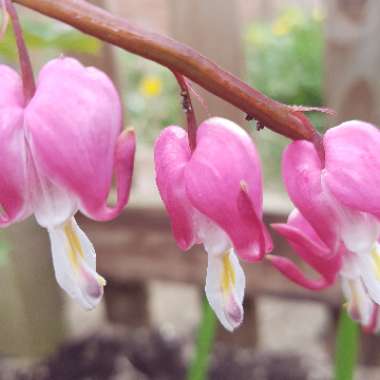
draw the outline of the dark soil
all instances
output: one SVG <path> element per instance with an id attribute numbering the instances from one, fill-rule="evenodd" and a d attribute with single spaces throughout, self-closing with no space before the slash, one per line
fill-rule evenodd
<path id="1" fill-rule="evenodd" d="M 53 356 L 48 360 L 26 371 L 17 369 L 11 374 L 3 375 L 1 361 L 0 362 L 0 379 L 13 380 L 156 380 L 178 380 L 185 379 L 186 367 L 183 352 L 183 344 L 179 341 L 169 340 L 154 332 L 140 331 L 131 335 L 110 333 L 91 336 L 82 340 L 67 343 Z M 244 350 L 234 350 L 218 345 L 215 350 L 208 380 L 307 380 L 310 370 L 300 357 L 289 355 L 279 355 L 260 353 Z"/>

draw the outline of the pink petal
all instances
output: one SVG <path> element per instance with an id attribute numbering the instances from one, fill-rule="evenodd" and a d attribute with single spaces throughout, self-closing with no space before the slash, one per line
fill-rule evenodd
<path id="1" fill-rule="evenodd" d="M 112 83 L 105 74 L 94 68 L 84 68 L 77 60 L 66 58 L 51 60 L 42 70 L 40 74 L 36 93 L 26 109 L 25 124 L 27 138 L 34 151 L 34 159 L 38 162 L 43 174 L 56 184 L 66 189 L 77 197 L 89 213 L 102 209 L 106 201 L 111 184 L 117 139 L 122 126 L 122 109 L 119 97 Z"/>
<path id="2" fill-rule="evenodd" d="M 296 254 L 309 265 L 322 275 L 326 279 L 328 283 L 333 283 L 342 265 L 343 245 L 336 251 L 330 250 L 319 238 L 306 220 L 300 213 L 295 213 L 287 224 L 272 224 L 273 228 L 288 241 Z"/>
<path id="3" fill-rule="evenodd" d="M 363 330 L 364 332 L 369 334 L 373 334 L 379 331 L 379 305 L 373 303 L 372 308 L 370 321 L 368 325 L 363 326 Z"/>
<path id="4" fill-rule="evenodd" d="M 84 200 L 83 203 L 83 207 L 81 210 L 92 218 L 98 220 L 109 220 L 115 218 L 124 208 L 128 201 L 132 182 L 136 144 L 136 138 L 134 130 L 129 129 L 124 131 L 118 138 L 115 156 L 115 169 L 117 193 L 117 201 L 115 207 L 109 207 L 105 202 L 100 209 L 97 208 L 91 209 L 92 205 Z"/>
<path id="5" fill-rule="evenodd" d="M 270 259 L 273 265 L 286 276 L 293 281 L 302 286 L 311 289 L 316 290 L 324 288 L 333 284 L 342 266 L 342 258 L 345 247 L 341 244 L 338 250 L 333 251 L 328 248 L 318 236 L 306 219 L 295 209 L 290 215 L 289 219 L 287 224 L 272 224 L 273 228 L 286 239 L 297 255 L 322 276 L 317 280 L 313 280 L 306 278 L 296 265 L 286 258 L 277 256 L 271 256 Z"/>
<path id="6" fill-rule="evenodd" d="M 0 65 L 1 88 L 0 89 L 0 108 L 6 107 L 10 107 L 23 108 L 24 100 L 22 83 L 21 78 L 17 72 L 11 68 L 5 65 Z"/>
<path id="7" fill-rule="evenodd" d="M 241 185 L 241 190 L 238 199 L 237 204 L 239 212 L 241 217 L 247 225 L 251 225 L 254 230 L 261 230 L 263 234 L 259 234 L 257 243 L 258 245 L 258 256 L 251 257 L 252 253 L 250 250 L 245 250 L 244 247 L 240 250 L 240 257 L 248 261 L 256 261 L 256 259 L 262 259 L 266 252 L 271 252 L 273 249 L 273 243 L 270 235 L 266 227 L 261 218 L 259 218 L 257 214 L 253 203 L 249 195 L 246 190 L 246 184 L 243 182 Z"/>
<path id="8" fill-rule="evenodd" d="M 235 124 L 227 120 L 215 117 L 204 122 L 199 127 L 197 133 L 197 146 L 185 170 L 186 186 L 187 193 L 192 205 L 203 214 L 212 220 L 228 234 L 238 255 L 244 259 L 254 261 L 260 259 L 264 253 L 264 249 L 270 249 L 270 244 L 262 244 L 270 239 L 261 221 L 262 215 L 262 182 L 260 161 L 253 143 L 245 131 Z M 246 212 L 242 212 L 241 201 L 246 202 L 242 197 L 242 183 L 249 201 L 250 208 Z"/>
<path id="9" fill-rule="evenodd" d="M 275 268 L 278 270 L 288 278 L 295 283 L 305 288 L 312 290 L 320 290 L 332 285 L 323 277 L 314 280 L 307 278 L 295 264 L 287 258 L 273 255 L 268 255 L 267 257 Z"/>
<path id="10" fill-rule="evenodd" d="M 367 123 L 359 121 L 349 121 L 327 131 L 324 140 L 326 155 L 326 183 L 338 200 L 348 207 L 373 214 L 380 218 L 380 203 L 378 197 L 380 186 L 380 131 L 375 127 Z"/>
<path id="11" fill-rule="evenodd" d="M 27 217 L 30 213 L 30 209 L 28 205 L 27 172 L 27 156 L 24 137 L 23 126 L 23 109 L 21 108 L 23 103 L 22 86 L 20 78 L 16 72 L 4 65 L 0 65 L 0 75 L 1 79 L 0 96 L 0 150 L 1 154 L 0 165 L 0 226 L 5 226 L 13 222 Z"/>
<path id="12" fill-rule="evenodd" d="M 181 127 L 171 126 L 163 130 L 155 142 L 154 154 L 156 177 L 156 183 L 162 199 L 170 217 L 173 233 L 179 247 L 184 250 L 189 249 L 196 241 L 196 234 L 194 230 L 193 220 L 194 210 L 188 199 L 185 188 L 185 179 L 184 174 L 185 168 L 190 159 L 190 151 L 187 134 Z"/>
<path id="13" fill-rule="evenodd" d="M 328 190 L 323 184 L 323 175 L 321 163 L 317 153 L 314 147 L 311 143 L 304 141 L 295 141 L 287 147 L 283 155 L 282 172 L 285 184 L 290 197 L 297 208 L 313 227 L 321 239 L 334 250 L 339 243 L 338 228 L 338 217 L 334 205 L 335 200 L 329 195 Z"/>

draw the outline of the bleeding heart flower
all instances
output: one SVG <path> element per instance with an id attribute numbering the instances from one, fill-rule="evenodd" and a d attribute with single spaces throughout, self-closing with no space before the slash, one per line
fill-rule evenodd
<path id="1" fill-rule="evenodd" d="M 5 226 L 24 219 L 34 213 L 39 224 L 47 229 L 50 237 L 56 278 L 61 287 L 86 308 L 93 308 L 102 297 L 105 280 L 96 273 L 94 248 L 84 233 L 80 230 L 73 217 L 78 209 L 95 220 L 108 220 L 118 215 L 124 207 L 128 199 L 131 181 L 135 148 L 134 131 L 125 131 L 120 134 L 122 126 L 122 107 L 117 93 L 112 83 L 105 74 L 94 68 L 84 68 L 78 61 L 68 58 L 61 58 L 51 61 L 41 69 L 35 94 L 26 105 L 21 78 L 14 70 L 4 65 L 0 65 L 0 149 L 1 153 L 0 168 L 0 226 Z M 107 198 L 111 185 L 114 170 L 116 175 L 118 200 L 114 208 L 107 207 Z"/>
<path id="2" fill-rule="evenodd" d="M 233 330 L 242 322 L 243 316 L 242 302 L 244 297 L 245 277 L 236 255 L 247 261 L 256 261 L 261 259 L 265 253 L 272 249 L 272 243 L 262 219 L 262 183 L 260 162 L 254 145 L 245 131 L 231 121 L 219 118 L 213 118 L 202 123 L 197 130 L 197 144 L 195 150 L 191 152 L 187 134 L 184 129 L 174 126 L 164 129 L 155 143 L 155 158 L 156 180 L 159 191 L 170 217 L 174 236 L 180 248 L 186 250 L 198 243 L 203 243 L 208 255 L 208 265 L 205 290 L 209 303 L 226 329 Z"/>
<path id="3" fill-rule="evenodd" d="M 350 121 L 328 130 L 323 139 L 325 155 L 323 163 L 313 144 L 305 141 L 295 141 L 286 149 L 283 159 L 283 176 L 290 197 L 297 208 L 290 216 L 287 224 L 274 225 L 275 230 L 285 237 L 298 255 L 322 276 L 316 280 L 309 279 L 286 257 L 270 256 L 273 265 L 293 281 L 305 287 L 316 290 L 332 285 L 339 273 L 342 279 L 343 291 L 347 299 L 347 309 L 353 319 L 360 321 L 365 328 L 374 332 L 380 327 L 377 317 L 380 300 L 380 246 L 378 242 L 380 235 L 380 204 L 378 197 L 380 186 L 380 131 L 372 125 L 358 121 Z"/>

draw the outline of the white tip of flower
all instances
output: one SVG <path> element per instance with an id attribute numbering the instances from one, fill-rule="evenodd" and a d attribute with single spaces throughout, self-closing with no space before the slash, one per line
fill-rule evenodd
<path id="1" fill-rule="evenodd" d="M 242 322 L 244 313 L 242 304 L 244 296 L 245 284 L 245 278 L 244 273 L 233 250 L 229 250 L 220 255 L 208 255 L 208 264 L 205 291 L 210 305 L 221 323 L 227 330 L 232 331 L 238 327 Z"/>
<path id="2" fill-rule="evenodd" d="M 367 293 L 360 278 L 352 279 L 348 279 L 344 277 L 342 279 L 342 286 L 343 292 L 347 300 L 346 307 L 348 312 L 352 319 L 359 322 L 364 326 L 369 325 L 371 318 L 372 310 L 374 305 Z"/>
<path id="3" fill-rule="evenodd" d="M 96 273 L 96 254 L 93 246 L 87 237 L 77 224 L 74 218 L 71 218 L 62 225 L 48 229 L 51 244 L 54 268 L 57 281 L 62 288 L 73 298 L 79 302 L 84 309 L 93 309 L 100 301 L 103 295 L 103 287 L 107 284 L 103 277 Z"/>
<path id="4" fill-rule="evenodd" d="M 369 297 L 374 303 L 380 305 L 380 246 L 377 242 L 373 247 L 369 254 L 366 255 L 362 254 L 357 256 L 357 264 L 360 271 L 360 275 L 362 282 Z"/>

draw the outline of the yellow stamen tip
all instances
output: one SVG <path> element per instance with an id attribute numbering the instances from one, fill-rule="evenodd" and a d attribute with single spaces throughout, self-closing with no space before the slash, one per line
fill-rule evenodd
<path id="1" fill-rule="evenodd" d="M 99 285 L 103 287 L 106 286 L 107 282 L 102 276 L 98 275 L 97 276 L 97 280 L 99 284 Z"/>

